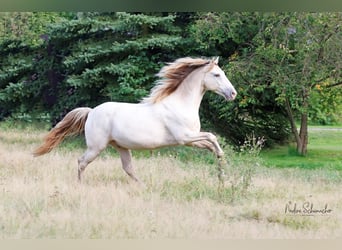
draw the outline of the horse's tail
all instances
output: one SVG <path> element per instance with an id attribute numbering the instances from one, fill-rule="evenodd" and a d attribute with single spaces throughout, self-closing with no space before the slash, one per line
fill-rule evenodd
<path id="1" fill-rule="evenodd" d="M 87 119 L 88 115 L 92 108 L 83 108 L 77 108 L 71 111 L 58 123 L 56 125 L 44 138 L 44 142 L 41 146 L 34 150 L 33 155 L 38 156 L 45 154 L 49 152 L 62 142 L 62 141 L 66 136 L 78 134 L 84 131 L 85 123 Z"/>

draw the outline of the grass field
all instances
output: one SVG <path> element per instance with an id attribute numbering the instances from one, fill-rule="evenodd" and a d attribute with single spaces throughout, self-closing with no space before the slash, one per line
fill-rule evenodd
<path id="1" fill-rule="evenodd" d="M 311 126 L 309 130 L 309 136 L 308 153 L 305 157 L 297 155 L 295 148 L 295 145 L 285 146 L 281 146 L 268 150 L 264 150 L 261 155 L 267 166 L 283 168 L 290 167 L 305 169 L 329 169 L 342 170 L 342 127 Z"/>
<path id="2" fill-rule="evenodd" d="M 41 141 L 46 131 L 30 127 L 18 129 L 0 125 L 0 239 L 37 238 L 97 238 L 105 239 L 112 238 L 177 238 L 210 239 L 236 238 L 240 239 L 263 238 L 340 238 L 342 234 L 342 171 L 334 167 L 279 167 L 263 166 L 272 161 L 263 155 L 264 160 L 252 155 L 239 155 L 227 150 L 227 158 L 230 162 L 225 179 L 225 187 L 219 190 L 214 160 L 201 151 L 174 150 L 157 152 L 152 156 L 147 153 L 137 153 L 134 162 L 138 176 L 147 184 L 145 189 L 131 182 L 122 169 L 117 155 L 107 150 L 86 169 L 83 184 L 77 183 L 77 159 L 82 152 L 81 148 L 75 147 L 71 141 L 47 155 L 37 158 L 32 157 L 31 152 Z M 320 149 L 313 136 L 310 147 L 316 150 Z M 184 156 L 187 152 L 198 156 L 199 160 Z M 323 140 L 327 135 L 321 136 L 318 132 L 316 141 Z M 323 150 L 331 151 L 327 142 Z"/>

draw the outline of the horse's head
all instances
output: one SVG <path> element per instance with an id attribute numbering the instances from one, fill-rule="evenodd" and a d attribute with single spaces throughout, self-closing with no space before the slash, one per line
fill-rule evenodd
<path id="1" fill-rule="evenodd" d="M 226 76 L 224 72 L 218 65 L 218 58 L 219 60 L 218 56 L 217 58 L 211 61 L 208 66 L 209 70 L 205 73 L 202 84 L 204 85 L 205 90 L 210 90 L 222 96 L 227 100 L 234 100 L 237 94 L 237 92 L 234 87 L 231 83 Z"/>

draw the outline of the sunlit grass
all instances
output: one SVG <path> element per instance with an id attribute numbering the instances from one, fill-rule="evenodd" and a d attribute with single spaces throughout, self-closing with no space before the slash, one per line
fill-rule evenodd
<path id="1" fill-rule="evenodd" d="M 342 129 L 335 127 L 312 127 L 309 132 L 308 154 L 305 156 L 298 155 L 295 148 L 295 145 L 285 146 L 278 146 L 272 149 L 267 149 L 262 152 L 261 156 L 264 160 L 266 165 L 271 167 L 288 168 L 286 167 L 296 168 L 313 169 L 324 168 L 329 169 L 342 170 Z"/>
<path id="2" fill-rule="evenodd" d="M 32 157 L 31 153 L 41 142 L 47 130 L 28 127 L 3 129 L 0 124 L 0 239 L 37 238 L 83 238 L 105 239 L 110 238 L 193 238 L 198 239 L 251 238 L 338 238 L 342 233 L 342 201 L 340 193 L 342 186 L 342 172 L 332 168 L 303 169 L 299 168 L 276 168 L 264 167 L 261 160 L 248 153 L 239 154 L 225 148 L 229 164 L 226 169 L 225 184 L 223 189 L 218 189 L 217 166 L 215 159 L 204 151 L 187 148 L 163 149 L 152 154 L 148 151 L 134 153 L 134 164 L 138 175 L 146 185 L 145 189 L 133 183 L 121 168 L 120 159 L 113 149 L 108 149 L 85 170 L 83 184 L 77 183 L 77 158 L 84 152 L 84 138 L 71 138 L 49 154 L 36 158 Z M 283 209 L 289 201 L 301 204 L 306 201 L 312 202 L 318 209 L 326 204 L 333 210 L 329 215 L 306 216 L 286 214 Z M 247 182 L 248 188 L 243 188 Z"/>

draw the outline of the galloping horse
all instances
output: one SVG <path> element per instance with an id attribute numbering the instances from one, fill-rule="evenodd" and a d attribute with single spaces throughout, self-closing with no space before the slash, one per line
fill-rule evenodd
<path id="1" fill-rule="evenodd" d="M 140 149 L 154 149 L 167 146 L 185 145 L 208 149 L 215 153 L 219 159 L 225 154 L 219 145 L 216 137 L 212 133 L 200 131 L 199 107 L 204 94 L 208 89 L 222 96 L 227 100 L 234 100 L 237 92 L 218 65 L 218 58 L 210 60 L 199 58 L 195 59 L 187 57 L 179 59 L 163 67 L 157 75 L 160 79 L 152 90 L 149 96 L 145 98 L 139 103 L 106 102 L 92 109 L 87 107 L 76 108 L 68 113 L 47 135 L 43 144 L 33 152 L 36 157 L 49 152 L 59 144 L 66 136 L 85 132 L 87 150 L 78 160 L 78 178 L 80 182 L 82 174 L 89 163 L 93 161 L 108 145 L 112 145 L 120 154 L 123 169 L 133 179 L 138 182 L 132 164 L 131 150 Z"/>

